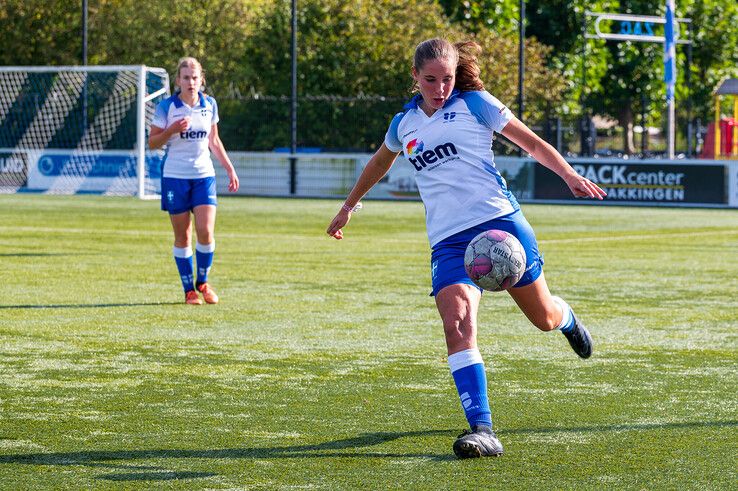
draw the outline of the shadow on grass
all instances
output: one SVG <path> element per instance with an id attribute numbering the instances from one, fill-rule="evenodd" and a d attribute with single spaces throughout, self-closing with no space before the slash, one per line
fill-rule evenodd
<path id="1" fill-rule="evenodd" d="M 209 477 L 216 474 L 203 472 L 178 472 L 154 467 L 109 463 L 111 461 L 127 461 L 145 459 L 257 459 L 314 458 L 421 458 L 439 461 L 456 460 L 450 451 L 442 454 L 412 451 L 422 449 L 422 445 L 409 445 L 406 452 L 391 452 L 361 451 L 367 448 L 403 438 L 438 436 L 456 437 L 457 430 L 430 430 L 423 431 L 366 433 L 355 437 L 325 442 L 318 444 L 275 447 L 235 448 L 196 450 L 184 449 L 163 449 L 120 451 L 91 451 L 0 455 L 0 464 L 15 464 L 102 467 L 118 468 L 125 471 L 98 476 L 97 479 L 117 481 L 131 481 L 193 479 Z M 561 427 L 524 428 L 499 431 L 500 435 L 525 434 L 567 432 L 581 433 L 585 432 L 669 430 L 692 428 L 723 427 L 738 427 L 738 420 L 710 421 L 621 425 L 586 426 L 569 428 Z M 137 472 L 124 472 L 129 470 Z"/>
<path id="2" fill-rule="evenodd" d="M 138 303 L 112 303 L 90 304 L 41 304 L 35 305 L 31 304 L 9 305 L 0 305 L 0 309 L 68 309 L 99 308 L 122 307 L 149 306 L 180 305 L 184 305 L 184 302 L 142 302 Z"/>
<path id="3" fill-rule="evenodd" d="M 500 435 L 513 434 L 557 433 L 578 433 L 601 432 L 636 431 L 681 429 L 696 428 L 723 427 L 738 427 L 738 420 L 728 420 L 726 421 L 706 421 L 662 423 L 611 424 L 613 425 L 571 427 L 553 427 L 531 428 L 523 428 L 497 431 Z"/>
<path id="4" fill-rule="evenodd" d="M 35 253 L 18 252 L 14 253 L 0 253 L 0 257 L 52 257 L 71 256 L 90 255 L 94 255 L 89 253 L 82 253 L 78 252 L 72 253 Z"/>
<path id="5" fill-rule="evenodd" d="M 143 459 L 270 459 L 293 458 L 404 458 L 413 457 L 443 460 L 451 460 L 453 456 L 418 452 L 360 452 L 361 449 L 378 445 L 403 438 L 422 437 L 437 435 L 455 437 L 458 430 L 430 430 L 426 431 L 368 433 L 350 438 L 309 445 L 301 445 L 278 447 L 233 448 L 196 450 L 182 449 L 163 449 L 119 451 L 91 451 L 0 455 L 0 464 L 16 464 L 99 467 L 110 467 L 140 471 L 129 473 L 122 472 L 98 477 L 102 479 L 124 480 L 119 476 L 139 476 L 140 480 L 178 474 L 207 474 L 189 472 L 179 473 L 148 466 L 135 466 L 123 464 L 111 464 L 110 461 L 127 461 Z M 422 448 L 420 445 L 412 448 Z"/>
<path id="6" fill-rule="evenodd" d="M 98 476 L 97 479 L 115 481 L 157 481 L 176 480 L 197 479 L 215 476 L 217 474 L 210 472 L 173 471 L 161 470 L 150 472 L 118 473 L 114 473 Z"/>

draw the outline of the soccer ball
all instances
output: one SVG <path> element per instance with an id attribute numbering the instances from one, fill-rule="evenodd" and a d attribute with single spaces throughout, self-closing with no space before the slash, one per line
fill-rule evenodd
<path id="1" fill-rule="evenodd" d="M 526 253 L 520 241 L 513 235 L 501 230 L 492 229 L 481 233 L 472 239 L 468 245 L 465 252 L 464 261 L 466 272 L 476 285 L 485 290 L 492 291 L 501 291 L 514 286 L 522 277 L 526 269 Z"/>

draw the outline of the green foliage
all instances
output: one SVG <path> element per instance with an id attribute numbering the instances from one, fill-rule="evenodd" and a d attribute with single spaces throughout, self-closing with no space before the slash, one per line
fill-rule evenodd
<path id="1" fill-rule="evenodd" d="M 401 5 L 391 1 L 349 3 L 339 0 L 309 0 L 299 2 L 298 23 L 298 93 L 300 98 L 298 132 L 301 146 L 317 146 L 344 149 L 371 149 L 380 144 L 390 118 L 402 108 L 402 99 L 408 96 L 411 83 L 410 60 L 415 45 L 422 40 L 450 30 L 450 25 L 438 8 L 425 0 L 414 0 Z M 258 21 L 245 52 L 248 71 L 259 76 L 242 78 L 235 84 L 241 94 L 255 93 L 269 97 L 289 96 L 291 92 L 290 41 L 290 2 L 274 2 Z M 245 109 L 267 105 L 253 100 L 228 102 L 228 114 L 223 119 L 223 133 L 228 136 L 233 129 L 243 138 L 251 140 L 249 148 L 267 149 L 289 145 L 289 106 L 286 100 L 274 101 L 272 117 L 265 117 L 264 112 Z M 396 19 L 406 16 L 406 11 L 429 10 L 432 15 L 420 16 L 410 29 L 398 29 Z M 343 102 L 332 98 L 363 95 L 390 96 L 390 102 L 370 101 Z M 226 127 L 228 118 L 233 118 L 233 127 Z"/>
<path id="2" fill-rule="evenodd" d="M 661 120 L 665 93 L 663 78 L 663 45 L 657 44 L 588 40 L 586 48 L 587 82 L 584 95 L 587 105 L 599 113 L 628 120 L 636 110 L 640 110 L 642 93 L 646 98 L 652 123 Z M 710 118 L 712 104 L 711 94 L 720 79 L 729 75 L 738 76 L 738 4 L 721 0 L 687 0 L 677 2 L 677 17 L 691 18 L 693 35 L 692 94 L 688 93 L 686 82 L 686 68 L 687 48 L 681 44 L 677 49 L 678 63 L 677 109 L 681 119 L 685 118 L 689 100 L 693 107 L 692 117 Z M 567 0 L 529 0 L 527 12 L 529 20 L 527 32 L 553 47 L 549 61 L 564 73 L 570 89 L 563 107 L 566 113 L 577 113 L 581 95 L 582 19 L 584 8 L 594 12 L 627 13 L 639 15 L 663 15 L 665 2 L 657 0 L 607 0 L 597 1 Z"/>
<path id="3" fill-rule="evenodd" d="M 3 47 L 0 51 L 0 65 L 73 65 L 81 63 L 82 49 L 81 35 L 82 29 L 80 1 L 75 0 L 4 0 L 0 5 L 0 43 Z"/>
<path id="4" fill-rule="evenodd" d="M 337 0 L 310 0 L 300 2 L 299 18 L 298 91 L 301 96 L 299 133 L 302 145 L 374 149 L 380 142 L 392 115 L 402 108 L 401 100 L 409 97 L 411 84 L 410 69 L 414 47 L 422 40 L 443 35 L 452 40 L 475 39 L 483 46 L 480 62 L 487 89 L 509 104 L 514 102 L 517 92 L 517 69 L 517 41 L 513 36 L 501 36 L 489 30 L 480 31 L 474 36 L 453 25 L 446 19 L 438 6 L 426 0 L 415 0 L 399 4 L 390 0 L 350 3 Z M 290 94 L 289 4 L 276 2 L 261 19 L 255 30 L 246 55 L 254 73 L 261 74 L 257 79 L 245 78 L 239 85 L 241 94 L 249 93 L 251 89 L 260 94 L 276 96 Z M 525 85 L 530 97 L 526 114 L 535 119 L 541 118 L 551 104 L 555 104 L 565 85 L 559 74 L 544 65 L 549 49 L 532 39 L 526 46 L 529 74 Z M 284 147 L 289 140 L 289 127 L 284 124 L 266 129 L 258 129 L 267 121 L 278 121 L 250 111 L 238 110 L 238 103 L 233 102 L 233 115 L 238 121 L 239 142 L 250 134 L 265 136 L 266 140 L 255 140 L 250 148 L 270 148 L 270 144 L 280 140 Z M 390 96 L 390 101 L 333 102 L 323 99 L 309 99 L 314 95 L 353 96 L 358 94 Z M 408 12 L 425 12 L 405 28 L 398 30 L 396 19 L 405 17 Z M 284 103 L 278 107 L 282 117 L 288 118 L 289 109 Z M 367 113 L 376 112 L 376 117 L 367 119 Z M 256 106 L 252 100 L 241 105 Z M 344 131 L 347 126 L 354 129 L 349 132 Z"/>
<path id="5" fill-rule="evenodd" d="M 727 77 L 738 77 L 738 3 L 719 0 L 689 0 L 679 3 L 677 11 L 692 19 L 692 25 L 694 29 L 693 46 L 692 85 L 693 89 L 691 95 L 686 93 L 684 82 L 684 69 L 679 74 L 680 85 L 676 96 L 683 100 L 690 96 L 694 106 L 694 115 L 700 117 L 704 120 L 712 120 L 714 98 L 712 94 L 720 81 Z M 680 59 L 682 63 L 685 56 L 682 48 Z M 682 113 L 685 107 L 681 107 Z"/>
<path id="6" fill-rule="evenodd" d="M 438 0 L 450 18 L 459 23 L 465 28 L 475 33 L 479 33 L 490 30 L 511 35 L 517 32 L 520 19 L 519 0 L 492 0 L 470 1 L 448 0 Z"/>
<path id="7" fill-rule="evenodd" d="M 423 39 L 441 35 L 457 40 L 473 38 L 483 44 L 483 77 L 489 90 L 513 108 L 517 97 L 517 56 L 518 0 L 449 1 L 413 0 L 399 3 L 386 0 L 344 2 L 337 0 L 300 0 L 298 25 L 300 114 L 299 131 L 302 145 L 373 149 L 382 137 L 388 121 L 410 92 L 409 66 L 414 46 Z M 144 64 L 164 67 L 173 72 L 177 59 L 188 55 L 198 57 L 207 71 L 208 91 L 217 97 L 223 110 L 222 133 L 229 149 L 268 149 L 289 143 L 289 103 L 281 98 L 290 95 L 290 2 L 283 0 L 205 0 L 198 2 L 154 0 L 144 8 L 135 0 L 91 0 L 89 8 L 89 63 L 94 64 Z M 583 101 L 593 111 L 627 121 L 640 109 L 642 93 L 648 102 L 651 124 L 661 122 L 663 93 L 661 46 L 647 43 L 620 43 L 588 40 L 585 47 L 580 36 L 584 10 L 644 14 L 663 14 L 663 0 L 526 0 L 526 121 L 540 121 L 548 115 L 577 117 Z M 693 20 L 692 94 L 686 92 L 686 48 L 680 45 L 677 96 L 678 116 L 685 119 L 688 99 L 693 107 L 693 116 L 711 119 L 713 88 L 724 76 L 738 76 L 738 4 L 721 0 L 686 0 L 677 2 L 677 14 Z M 81 56 L 81 4 L 67 0 L 29 1 L 8 0 L 0 3 L 1 63 L 7 65 L 79 64 Z M 582 85 L 582 49 L 586 50 L 586 86 Z M 351 97 L 355 100 L 332 101 L 320 96 Z M 278 98 L 255 100 L 253 94 Z"/>
<path id="8" fill-rule="evenodd" d="M 244 53 L 253 24 L 260 11 L 263 1 L 225 0 L 206 0 L 195 2 L 184 2 L 173 0 L 158 0 L 155 7 L 141 8 L 140 2 L 133 0 L 100 0 L 90 18 L 90 42 L 91 64 L 144 64 L 167 68 L 173 81 L 178 59 L 184 56 L 194 56 L 200 60 L 206 72 L 206 80 L 209 86 L 228 87 L 229 83 L 243 76 Z"/>
<path id="9" fill-rule="evenodd" d="M 218 306 L 185 306 L 171 250 L 172 228 L 156 202 L 96 196 L 1 195 L 0 250 L 6 281 L 0 308 L 0 402 L 0 481 L 4 489 L 522 489 L 731 489 L 738 480 L 734 448 L 738 441 L 735 294 L 738 289 L 738 262 L 715 258 L 736 251 L 738 216 L 734 210 L 718 210 L 532 205 L 523 206 L 546 258 L 546 275 L 552 290 L 567 300 L 592 332 L 596 348 L 591 360 L 579 360 L 559 333 L 538 333 L 506 294 L 484 294 L 479 314 L 479 346 L 487 365 L 493 419 L 507 453 L 500 459 L 457 461 L 450 450 L 454 438 L 467 425 L 448 369 L 442 325 L 429 292 L 429 256 L 421 202 L 370 202 L 352 219 L 341 242 L 323 233 L 340 202 L 323 200 L 220 198 L 212 282 L 222 300 Z"/>

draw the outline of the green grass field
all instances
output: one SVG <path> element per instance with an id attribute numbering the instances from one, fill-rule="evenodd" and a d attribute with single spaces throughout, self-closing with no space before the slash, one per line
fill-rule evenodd
<path id="1" fill-rule="evenodd" d="M 218 306 L 185 306 L 171 251 L 171 229 L 157 202 L 125 198 L 1 195 L 0 253 L 5 281 L 0 308 L 0 489 L 530 489 L 611 488 L 650 489 L 735 489 L 738 482 L 738 212 L 731 210 L 670 209 L 579 206 L 523 206 L 544 251 L 549 286 L 571 304 L 594 335 L 596 353 L 586 362 L 575 356 L 560 333 L 541 333 L 528 323 L 506 294 L 484 294 L 480 316 L 480 348 L 487 364 L 493 419 L 506 452 L 502 458 L 460 461 L 453 456 L 451 443 L 466 424 L 447 366 L 442 330 L 429 289 L 429 255 L 421 203 L 368 202 L 344 231 L 347 239 L 337 242 L 323 233 L 339 201 L 221 198 L 216 234 L 217 248 L 211 282 L 222 298 Z"/>

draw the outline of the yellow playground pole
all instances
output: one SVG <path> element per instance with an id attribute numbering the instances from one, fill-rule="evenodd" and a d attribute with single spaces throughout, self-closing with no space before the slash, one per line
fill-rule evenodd
<path id="1" fill-rule="evenodd" d="M 731 151 L 733 157 L 738 157 L 738 95 L 734 95 L 733 121 L 734 123 L 733 128 L 732 149 L 732 153 Z"/>
<path id="2" fill-rule="evenodd" d="M 720 117 L 721 114 L 720 109 L 720 95 L 716 95 L 715 112 L 714 135 L 714 159 L 720 159 L 721 145 Z"/>

